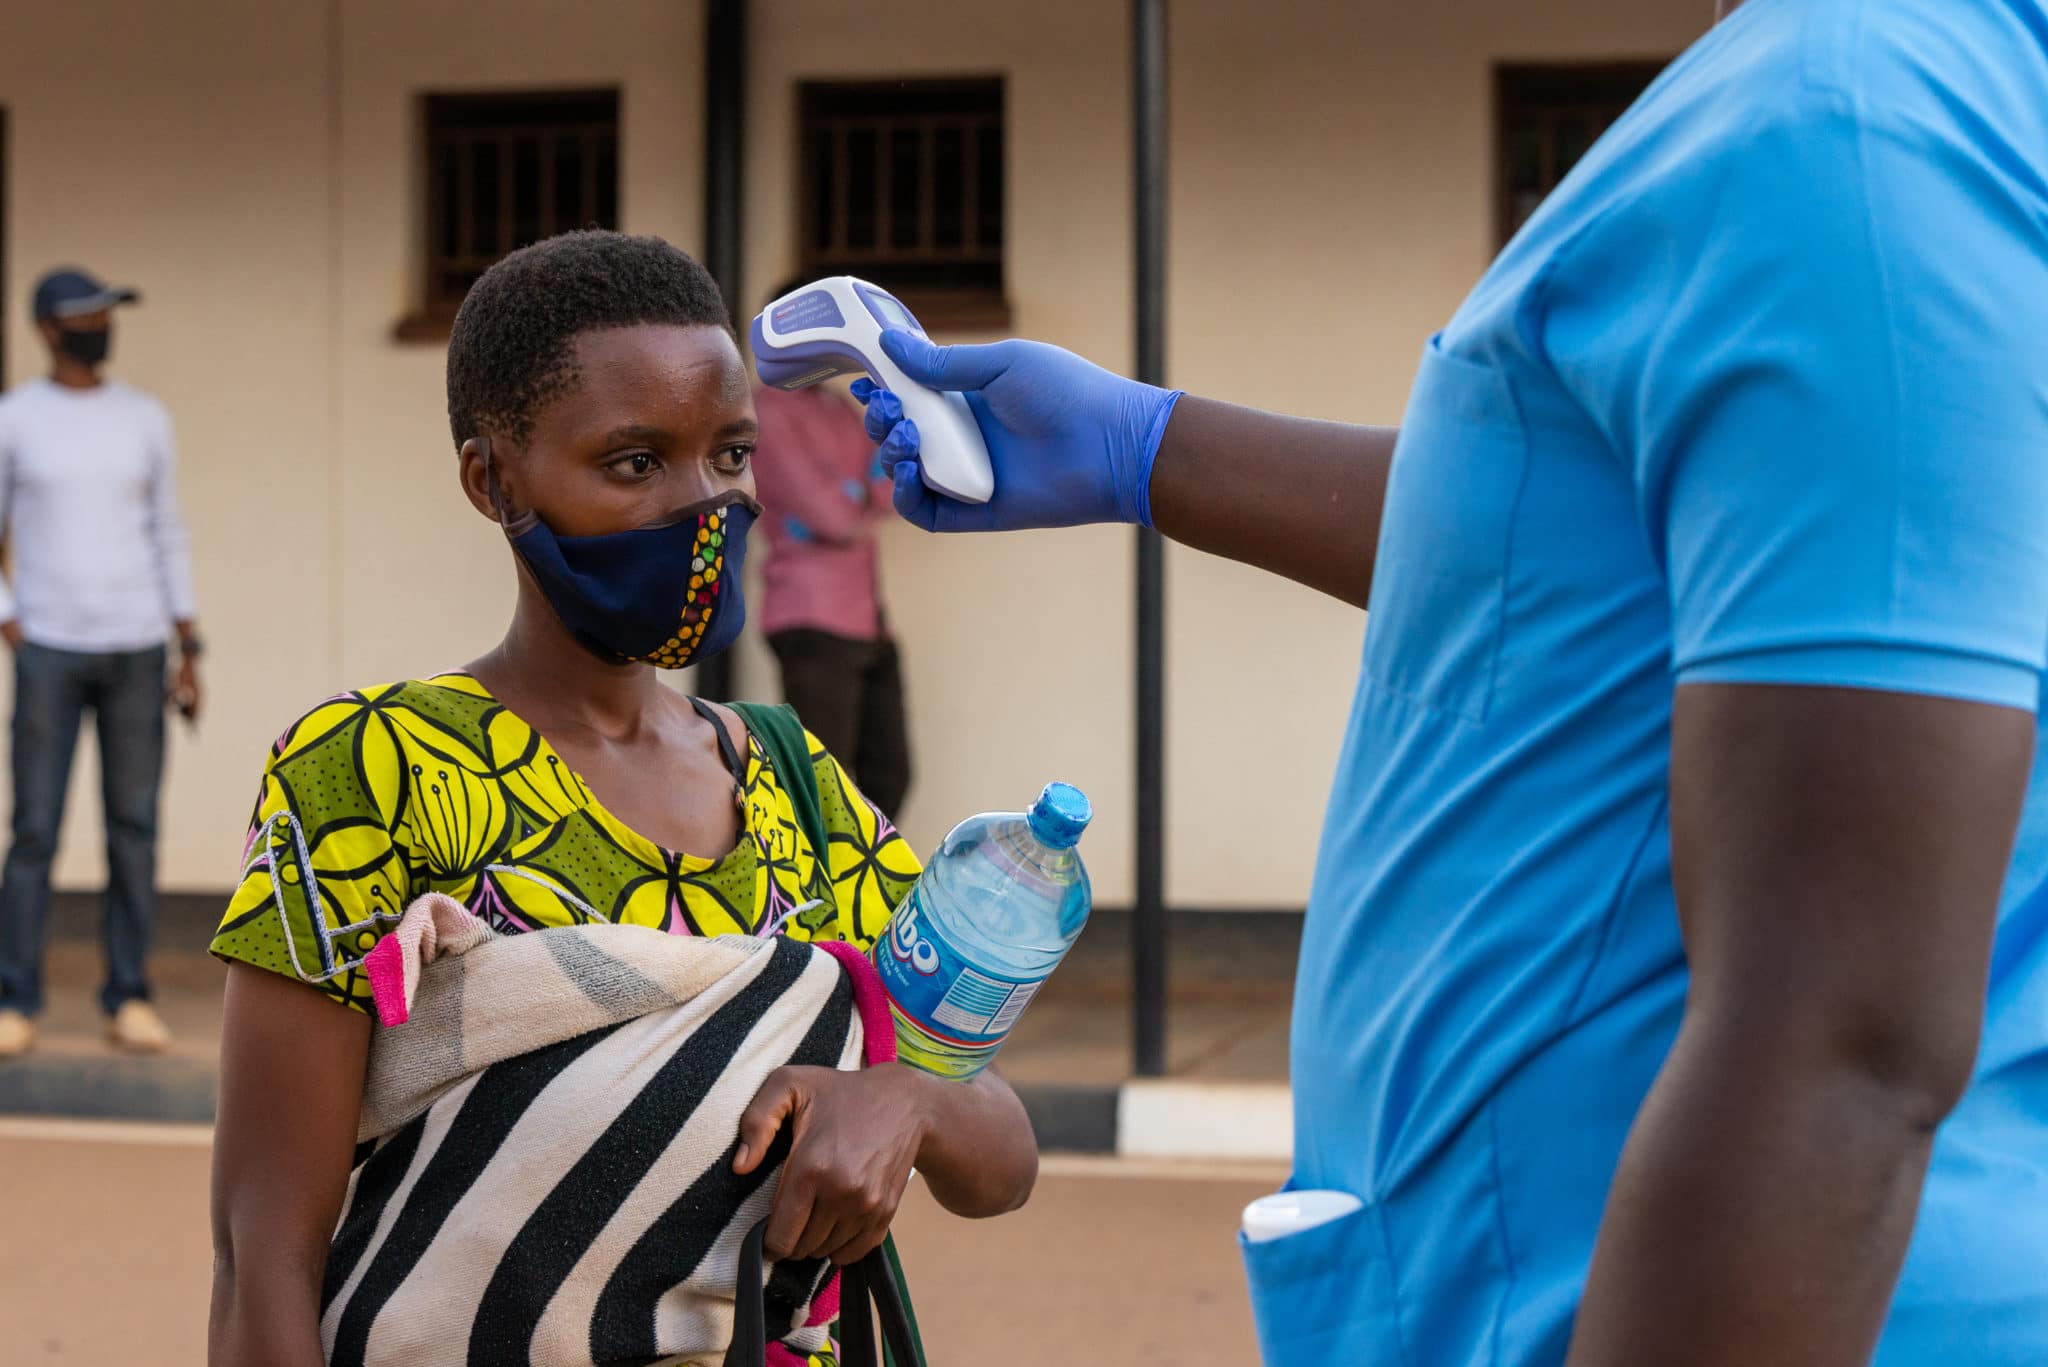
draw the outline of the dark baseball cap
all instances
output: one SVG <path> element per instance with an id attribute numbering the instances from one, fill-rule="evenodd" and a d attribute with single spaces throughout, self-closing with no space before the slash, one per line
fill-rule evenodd
<path id="1" fill-rule="evenodd" d="M 115 306 L 139 301 L 139 292 L 131 288 L 110 286 L 84 270 L 73 267 L 61 267 L 45 273 L 35 287 L 33 298 L 33 316 L 38 321 L 48 318 L 67 318 L 101 311 Z"/>

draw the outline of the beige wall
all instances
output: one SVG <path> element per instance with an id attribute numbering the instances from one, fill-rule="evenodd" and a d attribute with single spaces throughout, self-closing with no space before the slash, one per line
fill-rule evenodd
<path id="1" fill-rule="evenodd" d="M 668 0 L 521 0 L 514 4 L 435 0 L 348 0 L 344 29 L 339 148 L 342 182 L 337 426 L 343 476 L 339 489 L 338 686 L 353 686 L 459 666 L 495 643 L 510 612 L 512 578 L 503 537 L 460 496 L 445 410 L 442 347 L 391 342 L 391 326 L 418 300 L 418 94 L 423 91 L 617 84 L 621 89 L 621 226 L 695 246 L 700 230 L 701 21 L 695 5 Z"/>
<path id="2" fill-rule="evenodd" d="M 1010 132 L 1007 237 L 1014 328 L 1123 367 L 1130 365 L 1127 52 L 1121 6 L 1090 0 L 1048 0 L 1029 6 L 983 5 L 968 23 L 965 6 L 945 0 L 901 0 L 885 5 L 766 0 L 755 6 L 747 195 L 750 304 L 795 269 L 795 81 L 815 78 L 1003 72 Z M 1120 529 L 1090 529 L 962 542 L 890 524 L 882 541 L 886 591 L 905 657 L 918 776 L 901 822 L 920 847 L 934 846 L 952 820 L 978 809 L 1021 806 L 1053 777 L 1079 784 L 1101 813 L 1084 849 L 1101 901 L 1128 902 L 1132 834 L 1131 533 Z M 770 681 L 773 668 L 749 660 L 748 679 Z"/>
<path id="3" fill-rule="evenodd" d="M 328 691 L 459 663 L 492 642 L 510 601 L 503 540 L 459 500 L 442 412 L 440 349 L 389 340 L 415 289 L 417 94 L 423 90 L 616 83 L 623 88 L 622 208 L 626 227 L 699 244 L 702 11 L 687 0 L 348 1 L 345 5 L 80 0 L 9 15 L 0 54 L 0 98 L 12 115 L 8 378 L 30 374 L 37 358 L 20 299 L 35 271 L 61 257 L 145 286 L 148 303 L 123 320 L 118 368 L 171 403 L 186 454 L 182 480 L 210 634 L 215 710 L 198 742 L 178 741 L 165 809 L 165 882 L 211 889 L 228 881 L 264 747 L 296 711 Z M 1186 387 L 1296 412 L 1367 421 L 1397 420 L 1417 349 L 1483 267 L 1491 247 L 1489 68 L 1494 59 L 1649 55 L 1677 51 L 1706 22 L 1707 0 L 1566 0 L 1328 6 L 1175 0 L 1169 366 Z M 1009 79 L 1011 288 L 1015 328 L 1126 367 L 1130 363 L 1129 114 L 1125 7 L 1096 0 L 968 5 L 931 0 L 755 0 L 747 191 L 749 303 L 794 265 L 794 81 L 815 77 L 1001 72 Z M 1097 529 L 962 544 L 889 527 L 884 572 L 907 659 L 920 778 L 903 823 L 922 846 L 968 809 L 1016 803 L 1053 775 L 1083 784 L 1103 812 L 1088 851 L 1103 902 L 1131 896 L 1131 534 Z M 1176 551 L 1169 568 L 1170 897 L 1182 905 L 1298 905 L 1355 670 L 1361 617 L 1255 573 Z M 59 876 L 74 886 L 99 876 L 89 771 L 82 770 Z M 50 71 L 43 53 L 94 50 L 92 82 Z M 753 643 L 741 663 L 757 691 L 772 692 L 772 665 Z"/>
<path id="4" fill-rule="evenodd" d="M 1173 0 L 1169 370 L 1179 386 L 1293 413 L 1372 423 L 1398 423 L 1423 340 L 1446 320 L 1493 254 L 1492 67 L 1496 61 L 1668 56 L 1682 50 L 1711 19 L 1711 0 L 1445 0 L 1439 3 L 1247 4 L 1234 0 Z M 1301 906 L 1357 668 L 1364 618 L 1304 589 L 1193 552 L 1169 553 L 1169 900 L 1177 905 Z"/>
<path id="5" fill-rule="evenodd" d="M 210 668 L 213 711 L 198 739 L 174 737 L 163 817 L 165 878 L 174 886 L 221 887 L 231 883 L 265 745 L 285 719 L 283 698 L 316 697 L 334 675 L 339 652 L 329 586 L 334 527 L 325 505 L 334 447 L 328 379 L 335 319 L 325 263 L 332 248 L 327 171 L 327 46 L 322 7 L 252 0 L 164 6 L 135 0 L 70 0 L 62 5 L 9 5 L 0 32 L 0 100 L 10 111 L 8 282 L 3 306 L 12 381 L 41 369 L 42 349 L 26 318 L 26 292 L 45 266 L 74 259 L 113 279 L 144 287 L 145 304 L 119 318 L 116 370 L 166 399 L 178 424 L 184 508 L 192 531 L 202 611 L 220 649 Z M 87 754 L 76 772 L 58 880 L 73 885 L 99 878 L 97 776 Z"/>

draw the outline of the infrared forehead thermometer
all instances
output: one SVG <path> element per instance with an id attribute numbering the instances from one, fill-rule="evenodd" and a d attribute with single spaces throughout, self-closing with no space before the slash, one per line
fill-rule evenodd
<path id="1" fill-rule="evenodd" d="M 986 445 L 962 394 L 928 388 L 908 378 L 881 349 L 881 333 L 889 327 L 924 335 L 924 330 L 903 304 L 885 290 L 851 276 L 835 276 L 803 286 L 770 303 L 754 320 L 750 333 L 757 372 L 765 384 L 792 391 L 844 373 L 861 371 L 900 398 L 906 417 L 916 423 L 924 482 L 935 490 L 963 502 L 986 503 L 995 487 Z"/>

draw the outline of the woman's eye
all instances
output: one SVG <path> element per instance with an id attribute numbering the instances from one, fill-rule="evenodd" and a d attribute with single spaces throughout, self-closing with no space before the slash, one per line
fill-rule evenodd
<path id="1" fill-rule="evenodd" d="M 619 473 L 637 478 L 651 474 L 658 466 L 658 459 L 651 452 L 634 452 L 613 462 L 612 468 Z"/>
<path id="2" fill-rule="evenodd" d="M 720 452 L 715 462 L 720 468 L 736 474 L 748 469 L 754 449 L 752 445 L 740 445 L 728 448 Z"/>

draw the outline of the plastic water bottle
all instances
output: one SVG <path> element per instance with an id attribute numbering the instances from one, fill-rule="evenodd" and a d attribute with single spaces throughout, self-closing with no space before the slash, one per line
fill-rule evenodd
<path id="1" fill-rule="evenodd" d="M 1052 783 L 1027 813 L 986 813 L 963 820 L 947 837 L 871 952 L 895 1017 L 899 1059 L 948 1078 L 969 1079 L 987 1066 L 1024 1010 L 1079 936 L 1091 909 L 1090 881 L 1074 847 L 1093 815 L 1087 797 L 1069 784 Z"/>

